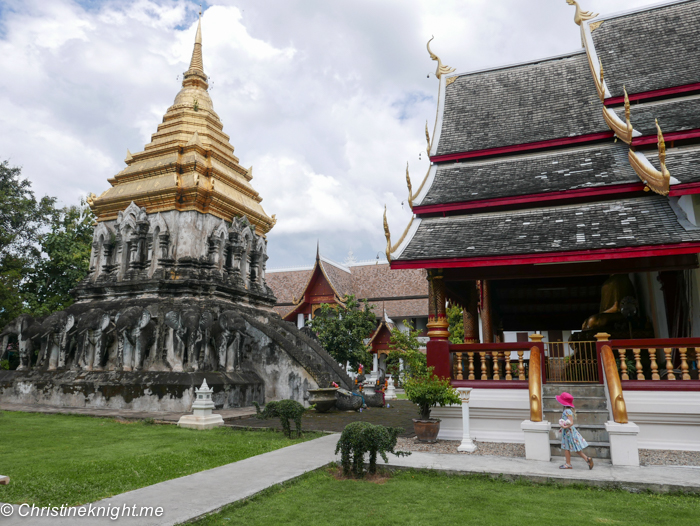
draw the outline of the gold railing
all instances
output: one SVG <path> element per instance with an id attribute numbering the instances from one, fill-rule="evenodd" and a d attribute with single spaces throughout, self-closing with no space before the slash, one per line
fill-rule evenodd
<path id="1" fill-rule="evenodd" d="M 545 342 L 545 366 L 546 378 L 548 382 L 585 383 L 600 383 L 596 341 L 585 341 L 577 342 L 571 341 L 569 342 Z"/>
<path id="2" fill-rule="evenodd" d="M 639 346 L 630 347 L 626 346 L 620 347 L 614 346 L 615 359 L 622 380 L 649 380 L 653 381 L 668 380 L 672 381 L 677 380 L 685 381 L 698 380 L 698 348 L 690 347 L 674 347 L 646 348 Z"/>
<path id="3" fill-rule="evenodd" d="M 600 333 L 595 336 L 602 342 L 606 343 L 602 345 L 600 355 L 605 372 L 609 396 L 612 406 L 613 414 L 613 418 L 615 422 L 624 424 L 628 423 L 628 416 L 622 390 L 621 382 L 612 349 L 607 343 L 604 338 L 610 336 L 605 333 Z"/>
<path id="4" fill-rule="evenodd" d="M 466 351 L 453 353 L 453 380 L 527 380 L 527 369 L 524 357 L 525 350 L 505 351 Z M 513 360 L 515 355 L 517 361 Z"/>

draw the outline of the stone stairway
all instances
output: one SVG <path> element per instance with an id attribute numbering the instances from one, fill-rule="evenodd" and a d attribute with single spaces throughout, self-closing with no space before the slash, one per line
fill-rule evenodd
<path id="1" fill-rule="evenodd" d="M 589 445 L 584 452 L 592 458 L 610 458 L 610 452 L 609 437 L 604 425 L 610 418 L 603 384 L 576 384 L 550 383 L 543 385 L 543 399 L 544 419 L 552 423 L 552 429 L 550 433 L 550 444 L 552 456 L 563 456 L 563 452 L 560 448 L 560 439 L 556 438 L 555 433 L 560 427 L 558 422 L 564 409 L 554 397 L 562 392 L 568 392 L 573 395 L 576 407 L 575 426 Z"/>

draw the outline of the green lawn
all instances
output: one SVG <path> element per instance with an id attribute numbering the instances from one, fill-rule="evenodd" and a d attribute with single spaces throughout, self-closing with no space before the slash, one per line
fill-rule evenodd
<path id="1" fill-rule="evenodd" d="M 229 428 L 220 428 L 208 431 L 181 429 L 173 425 L 149 425 L 142 422 L 128 423 L 84 416 L 8 412 L 0 413 L 0 474 L 10 476 L 9 486 L 0 486 L 0 502 L 69 505 L 85 503 L 178 477 L 226 464 L 320 436 L 316 433 L 308 433 L 301 439 L 288 440 L 281 433 L 270 431 L 234 431 Z"/>
<path id="2" fill-rule="evenodd" d="M 197 526 L 238 525 L 302 524 L 306 526 L 330 525 L 335 526 L 477 525 L 542 526 L 619 524 L 624 525 L 698 525 L 700 516 L 700 497 L 645 494 L 632 494 L 622 491 L 601 490 L 595 488 L 514 483 L 472 476 L 452 476 L 426 472 L 400 472 L 382 484 L 353 480 L 338 481 L 324 468 L 311 473 L 293 482 L 272 488 L 260 495 L 197 522 Z"/>

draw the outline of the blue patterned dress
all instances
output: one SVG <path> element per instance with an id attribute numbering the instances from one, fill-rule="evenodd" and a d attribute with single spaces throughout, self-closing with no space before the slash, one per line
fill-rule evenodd
<path id="1" fill-rule="evenodd" d="M 588 444 L 578 431 L 575 426 L 568 428 L 562 428 L 561 445 L 561 449 L 576 452 L 581 451 L 586 448 Z M 573 423 L 574 422 L 573 411 L 568 407 L 564 409 L 561 419 L 565 420 L 569 420 Z"/>

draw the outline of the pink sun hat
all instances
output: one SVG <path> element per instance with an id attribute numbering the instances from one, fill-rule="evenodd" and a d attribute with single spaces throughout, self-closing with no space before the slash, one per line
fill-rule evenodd
<path id="1" fill-rule="evenodd" d="M 574 404 L 574 398 L 570 393 L 564 392 L 555 397 L 558 402 L 564 406 L 575 407 Z"/>

